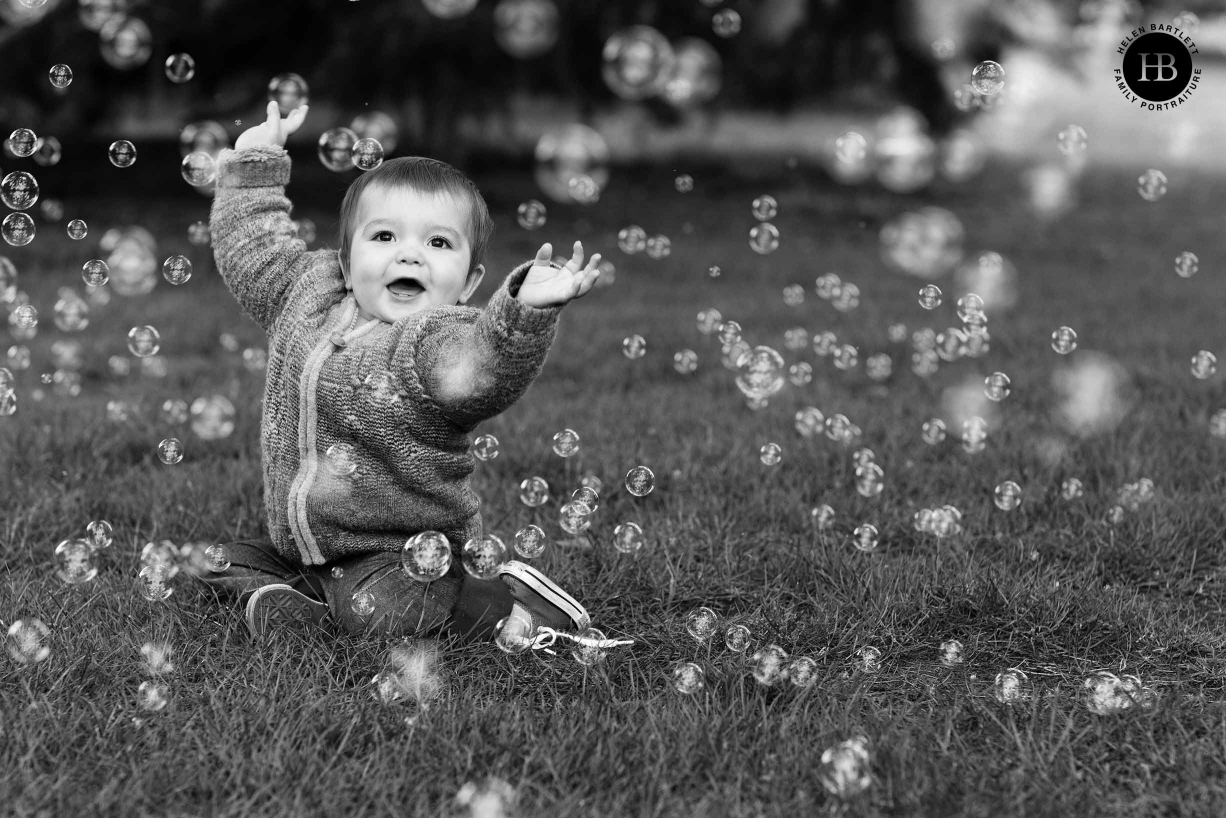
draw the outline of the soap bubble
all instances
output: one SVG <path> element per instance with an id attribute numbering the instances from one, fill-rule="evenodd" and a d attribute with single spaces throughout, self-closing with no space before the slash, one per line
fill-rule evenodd
<path id="1" fill-rule="evenodd" d="M 88 227 L 85 221 L 78 219 L 74 219 L 69 222 L 66 229 L 68 236 L 73 240 L 80 240 L 86 237 L 88 233 Z"/>
<path id="2" fill-rule="evenodd" d="M 1200 350 L 1193 357 L 1191 363 L 1191 374 L 1198 379 L 1203 380 L 1210 378 L 1216 373 L 1216 356 L 1211 352 L 1207 350 Z"/>
<path id="3" fill-rule="evenodd" d="M 229 147 L 230 141 L 224 126 L 214 120 L 204 120 L 187 124 L 180 132 L 180 151 L 183 158 L 194 152 L 204 152 L 215 160 L 222 149 Z"/>
<path id="4" fill-rule="evenodd" d="M 100 49 L 104 60 L 113 68 L 121 70 L 129 70 L 145 64 L 152 54 L 153 37 L 149 27 L 142 19 L 122 14 L 114 14 L 104 23 L 99 31 Z"/>
<path id="5" fill-rule="evenodd" d="M 495 40 L 506 53 L 517 59 L 530 59 L 544 54 L 555 45 L 559 35 L 560 13 L 554 0 L 499 0 L 494 9 Z"/>
<path id="6" fill-rule="evenodd" d="M 521 502 L 530 507 L 538 507 L 546 503 L 549 497 L 549 489 L 547 481 L 543 478 L 538 476 L 532 476 L 522 481 L 520 485 L 520 496 Z"/>
<path id="7" fill-rule="evenodd" d="M 1196 30 L 1200 23 L 1200 19 L 1198 15 L 1191 11 L 1184 10 L 1178 13 L 1172 20 L 1173 25 L 1184 33 L 1190 34 Z"/>
<path id="8" fill-rule="evenodd" d="M 587 667 L 593 666 L 604 659 L 604 649 L 578 643 L 572 647 L 571 655 L 578 663 Z M 589 640 L 606 640 L 606 635 L 598 629 L 589 627 L 580 633 L 580 637 Z"/>
<path id="9" fill-rule="evenodd" d="M 971 83 L 977 93 L 989 97 L 999 93 L 1004 87 L 1005 69 L 999 64 L 991 60 L 980 62 L 972 71 L 972 78 Z"/>
<path id="10" fill-rule="evenodd" d="M 163 276 L 171 285 L 180 285 L 187 282 L 190 278 L 192 273 L 192 263 L 187 257 L 180 255 L 173 255 L 165 259 L 162 268 Z"/>
<path id="11" fill-rule="evenodd" d="M 716 49 L 704 39 L 693 37 L 682 37 L 673 42 L 674 64 L 660 95 L 675 108 L 688 108 L 710 101 L 716 97 L 722 88 L 722 59 Z"/>
<path id="12" fill-rule="evenodd" d="M 635 334 L 623 339 L 622 346 L 623 354 L 628 358 L 632 360 L 642 358 L 646 351 L 646 341 L 641 335 Z"/>
<path id="13" fill-rule="evenodd" d="M 705 685 L 705 674 L 700 666 L 692 662 L 680 662 L 674 668 L 672 675 L 674 687 L 682 694 L 691 695 L 703 689 Z"/>
<path id="14" fill-rule="evenodd" d="M 486 434 L 477 437 L 474 441 L 472 449 L 475 458 L 484 462 L 491 460 L 497 457 L 499 453 L 499 441 L 492 435 Z"/>
<path id="15" fill-rule="evenodd" d="M 184 453 L 184 448 L 182 442 L 176 438 L 167 438 L 159 442 L 157 449 L 157 454 L 160 461 L 167 465 L 173 465 L 179 463 L 183 459 Z"/>
<path id="16" fill-rule="evenodd" d="M 625 480 L 625 485 L 628 492 L 637 497 L 642 497 L 651 493 L 654 488 L 654 474 L 647 466 L 636 466 L 628 471 Z"/>
<path id="17" fill-rule="evenodd" d="M 692 638 L 701 643 L 711 639 L 718 625 L 718 616 L 712 609 L 705 607 L 700 607 L 688 612 L 686 620 L 686 630 Z"/>
<path id="18" fill-rule="evenodd" d="M 693 373 L 697 367 L 697 353 L 690 349 L 678 350 L 674 355 L 674 369 L 680 374 L 684 375 Z"/>
<path id="19" fill-rule="evenodd" d="M 113 538 L 113 527 L 107 520 L 96 520 L 90 522 L 87 526 L 87 540 L 94 549 L 103 549 L 107 548 L 112 544 Z"/>
<path id="20" fill-rule="evenodd" d="M 24 171 L 15 171 L 5 175 L 0 184 L 0 198 L 6 206 L 14 210 L 26 210 L 38 201 L 40 190 L 39 184 L 33 175 Z"/>
<path id="21" fill-rule="evenodd" d="M 607 40 L 602 50 L 602 76 L 606 84 L 617 96 L 630 101 L 642 100 L 655 95 L 663 90 L 673 71 L 676 57 L 668 39 L 656 29 L 649 26 L 641 25 L 630 27 L 617 32 Z"/>
<path id="22" fill-rule="evenodd" d="M 515 553 L 526 559 L 534 559 L 540 556 L 543 552 L 548 542 L 545 532 L 537 525 L 527 525 L 519 530 L 516 534 L 514 546 Z"/>
<path id="23" fill-rule="evenodd" d="M 922 429 L 922 440 L 929 445 L 937 445 L 946 439 L 946 426 L 944 422 L 941 418 L 932 418 L 924 423 Z"/>
<path id="24" fill-rule="evenodd" d="M 819 531 L 828 531 L 833 527 L 835 512 L 833 508 L 827 504 L 823 504 L 813 508 L 811 512 L 811 516 Z"/>
<path id="25" fill-rule="evenodd" d="M 553 435 L 553 450 L 556 455 L 565 458 L 571 457 L 579 451 L 580 445 L 580 439 L 578 433 L 571 429 L 565 429 Z"/>
<path id="26" fill-rule="evenodd" d="M 763 222 L 754 226 L 750 232 L 749 243 L 752 250 L 761 255 L 771 254 L 779 247 L 779 231 L 774 225 L 768 222 Z"/>
<path id="27" fill-rule="evenodd" d="M 1074 124 L 1070 124 L 1059 132 L 1057 139 L 1060 152 L 1065 156 L 1076 157 L 1085 153 L 1088 143 L 1088 137 L 1084 128 Z"/>
<path id="28" fill-rule="evenodd" d="M 156 354 L 160 348 L 160 334 L 157 329 L 149 325 L 133 327 L 128 334 L 128 348 L 133 355 L 140 358 L 145 358 Z"/>
<path id="29" fill-rule="evenodd" d="M 938 278 L 957 264 L 962 258 L 965 233 L 962 223 L 953 213 L 942 208 L 929 206 L 917 211 L 904 213 L 884 225 L 879 235 L 882 259 L 890 266 L 904 273 L 928 280 Z"/>
<path id="30" fill-rule="evenodd" d="M 1076 349 L 1077 343 L 1077 334 L 1071 327 L 1063 326 L 1053 331 L 1051 345 L 1054 351 L 1062 355 L 1066 355 Z"/>
<path id="31" fill-rule="evenodd" d="M 1120 678 L 1109 672 L 1099 671 L 1088 676 L 1083 683 L 1087 708 L 1096 715 L 1112 715 L 1128 709 L 1135 704 L 1145 707 L 1152 706 L 1156 697 L 1152 690 L 1144 687 L 1138 677 L 1129 675 Z"/>
<path id="32" fill-rule="evenodd" d="M 741 16 L 734 9 L 724 8 L 715 13 L 712 18 L 712 28 L 714 33 L 721 38 L 731 38 L 740 32 L 742 25 Z"/>
<path id="33" fill-rule="evenodd" d="M 994 372 L 985 379 L 985 384 L 984 393 L 987 398 L 995 402 L 1000 402 L 1010 394 L 1010 386 L 1011 382 L 1008 376 L 1002 372 Z"/>
<path id="34" fill-rule="evenodd" d="M 656 235 L 648 238 L 646 244 L 646 252 L 648 256 L 654 259 L 659 259 L 667 257 L 671 254 L 671 241 L 667 236 L 661 235 Z"/>
<path id="35" fill-rule="evenodd" d="M 285 117 L 293 110 L 309 102 L 309 88 L 305 80 L 299 75 L 295 73 L 283 73 L 277 75 L 270 80 L 268 87 L 268 100 L 277 102 L 280 116 Z"/>
<path id="36" fill-rule="evenodd" d="M 857 493 L 864 497 L 869 498 L 880 496 L 884 488 L 884 472 L 880 465 L 873 463 L 868 463 L 856 468 L 855 475 Z"/>
<path id="37" fill-rule="evenodd" d="M 754 199 L 752 203 L 752 213 L 757 220 L 763 222 L 768 222 L 775 218 L 778 211 L 778 207 L 776 199 L 772 196 L 768 195 L 763 195 Z"/>
<path id="38" fill-rule="evenodd" d="M 70 85 L 73 79 L 73 74 L 72 70 L 68 65 L 60 63 L 53 66 L 49 72 L 49 80 L 52 85 L 59 89 L 65 89 Z"/>
<path id="39" fill-rule="evenodd" d="M 366 590 L 359 590 L 351 595 L 350 603 L 350 607 L 353 613 L 359 617 L 364 618 L 371 616 L 375 610 L 375 601 L 372 593 Z"/>
<path id="40" fill-rule="evenodd" d="M 1083 485 L 1080 479 L 1073 477 L 1063 480 L 1061 488 L 1061 495 L 1064 500 L 1069 501 L 1079 498 L 1083 495 Z"/>
<path id="41" fill-rule="evenodd" d="M 131 166 L 136 160 L 136 150 L 134 145 L 128 140 L 116 140 L 110 146 L 108 150 L 108 156 L 111 163 L 118 168 L 126 168 Z"/>
<path id="42" fill-rule="evenodd" d="M 1161 171 L 1154 169 L 1147 169 L 1138 179 L 1137 186 L 1138 192 L 1145 201 L 1156 202 L 1167 194 L 1167 177 Z"/>
<path id="43" fill-rule="evenodd" d="M 40 139 L 35 152 L 32 157 L 37 165 L 44 167 L 54 166 L 62 159 L 62 145 L 54 136 L 48 136 Z M 53 220 L 58 220 L 59 216 L 52 217 L 48 209 L 59 204 L 56 200 L 45 200 L 42 206 L 44 215 Z"/>
<path id="44" fill-rule="evenodd" d="M 530 649 L 535 638 L 536 630 L 532 622 L 521 616 L 514 615 L 506 617 L 498 622 L 495 627 L 496 632 L 495 643 L 498 648 L 511 655 L 521 654 Z"/>
<path id="45" fill-rule="evenodd" d="M 1183 278 L 1189 278 L 1198 272 L 1198 258 L 1195 254 L 1188 251 L 1183 251 L 1177 257 L 1175 263 L 1175 270 L 1178 275 Z"/>
<path id="46" fill-rule="evenodd" d="M 442 19 L 453 19 L 461 17 L 472 11 L 477 4 L 478 0 L 423 0 L 423 5 L 430 14 Z"/>
<path id="47" fill-rule="evenodd" d="M 385 152 L 379 141 L 371 137 L 365 137 L 357 140 L 351 150 L 353 165 L 362 171 L 370 171 L 380 166 L 384 160 Z"/>
<path id="48" fill-rule="evenodd" d="M 919 290 L 919 305 L 926 310 L 932 310 L 939 306 L 942 302 L 942 293 L 939 287 L 934 284 L 927 284 Z"/>
<path id="49" fill-rule="evenodd" d="M 468 574 L 479 580 L 491 580 L 497 578 L 500 568 L 506 563 L 508 554 L 506 546 L 500 538 L 492 534 L 485 534 L 467 541 L 462 550 L 462 566 Z"/>
<path id="50" fill-rule="evenodd" d="M 643 529 L 635 522 L 625 522 L 615 527 L 613 534 L 613 546 L 618 552 L 628 554 L 637 553 L 642 547 L 644 543 Z"/>
<path id="51" fill-rule="evenodd" d="M 618 243 L 619 247 L 624 253 L 633 255 L 645 249 L 647 238 L 645 230 L 637 225 L 630 225 L 619 230 L 618 237 Z"/>
<path id="52" fill-rule="evenodd" d="M 37 136 L 33 131 L 27 128 L 19 128 L 12 131 L 7 141 L 7 145 L 14 155 L 21 158 L 25 158 L 31 156 L 37 148 Z"/>
<path id="53" fill-rule="evenodd" d="M 674 188 L 680 193 L 685 193 L 692 192 L 694 185 L 694 181 L 692 176 L 688 174 L 677 175 L 674 181 Z"/>
<path id="54" fill-rule="evenodd" d="M 609 164 L 611 153 L 607 142 L 600 133 L 585 125 L 575 123 L 548 129 L 542 134 L 534 149 L 535 170 L 534 178 L 542 192 L 555 202 L 592 204 L 609 181 Z"/>
<path id="55" fill-rule="evenodd" d="M 224 546 L 220 544 L 208 545 L 204 552 L 208 569 L 214 573 L 222 573 L 228 570 L 231 566 L 231 561 L 228 553 Z"/>
<path id="56" fill-rule="evenodd" d="M 1096 352 L 1082 352 L 1072 366 L 1053 370 L 1052 384 L 1058 398 L 1053 413 L 1055 420 L 1069 432 L 1084 437 L 1114 429 L 1130 410 L 1132 404 L 1130 380 L 1127 370 L 1109 357 Z"/>
<path id="57" fill-rule="evenodd" d="M 866 138 L 858 132 L 850 131 L 838 136 L 835 142 L 835 157 L 842 164 L 852 164 L 864 161 L 868 153 L 868 143 Z"/>
<path id="58" fill-rule="evenodd" d="M 173 650 L 169 643 L 162 641 L 149 641 L 140 648 L 143 670 L 150 675 L 161 675 L 173 672 L 174 668 L 171 658 Z"/>
<path id="59" fill-rule="evenodd" d="M 1024 701 L 1029 698 L 1031 691 L 1029 679 L 1021 669 L 1011 668 L 998 674 L 995 679 L 993 691 L 995 698 L 1002 703 L 1011 704 Z"/>
<path id="60" fill-rule="evenodd" d="M 165 73 L 168 79 L 177 84 L 182 84 L 188 82 L 194 77 L 196 68 L 195 61 L 188 53 L 176 53 L 167 57 L 164 66 Z"/>
<path id="61" fill-rule="evenodd" d="M 940 648 L 940 658 L 941 664 L 947 667 L 951 667 L 964 662 L 964 646 L 959 640 L 948 640 L 941 643 Z"/>
<path id="62" fill-rule="evenodd" d="M 817 665 L 816 661 L 809 657 L 799 657 L 791 662 L 784 670 L 784 674 L 794 687 L 803 688 L 811 687 L 816 681 Z"/>
<path id="63" fill-rule="evenodd" d="M 718 336 L 721 343 L 726 346 L 735 344 L 741 339 L 741 327 L 738 322 L 729 320 L 721 323 L 718 328 Z"/>
<path id="64" fill-rule="evenodd" d="M 842 742 L 823 751 L 820 761 L 819 776 L 824 788 L 832 795 L 842 798 L 850 798 L 863 792 L 871 786 L 873 780 L 869 769 L 870 761 L 866 737 L 858 736 Z"/>
<path id="65" fill-rule="evenodd" d="M 146 564 L 138 573 L 137 588 L 142 597 L 148 601 L 153 602 L 164 601 L 174 592 L 169 583 L 173 573 L 164 564 Z"/>
<path id="66" fill-rule="evenodd" d="M 812 366 L 808 363 L 804 361 L 800 361 L 789 367 L 788 380 L 795 386 L 807 386 L 812 380 Z"/>
<path id="67" fill-rule="evenodd" d="M 539 229 L 545 225 L 547 217 L 545 205 L 538 200 L 531 199 L 519 204 L 517 211 L 517 220 L 521 227 L 527 230 L 534 230 Z"/>
<path id="68" fill-rule="evenodd" d="M 196 187 L 202 187 L 215 182 L 217 169 L 214 157 L 203 151 L 194 151 L 181 160 L 181 174 L 184 180 L 189 184 Z"/>
<path id="69" fill-rule="evenodd" d="M 355 165 L 354 150 L 359 138 L 353 130 L 345 127 L 336 127 L 323 132 L 319 138 L 317 145 L 317 154 L 324 167 L 333 172 L 342 172 L 353 169 Z"/>
<path id="70" fill-rule="evenodd" d="M 210 396 L 203 396 L 195 399 L 190 406 L 191 430 L 200 439 L 208 441 L 222 439 L 227 437 L 234 431 L 236 410 L 232 402 L 223 395 L 215 394 Z"/>
<path id="71" fill-rule="evenodd" d="M 198 221 L 190 225 L 188 231 L 188 238 L 190 243 L 195 246 L 208 246 L 211 241 L 211 232 L 207 223 L 203 221 Z"/>
<path id="72" fill-rule="evenodd" d="M 14 212 L 8 214 L 0 225 L 0 234 L 10 246 L 23 246 L 29 244 L 34 238 L 36 231 L 32 218 L 24 212 Z"/>
<path id="73" fill-rule="evenodd" d="M 995 503 L 1000 510 L 1009 511 L 1015 509 L 1020 505 L 1022 498 L 1022 492 L 1020 487 L 1016 482 L 1010 481 L 1005 481 L 996 487 L 994 492 L 995 496 Z"/>
<path id="74" fill-rule="evenodd" d="M 10 657 L 20 665 L 37 664 L 50 656 L 50 648 L 46 643 L 51 631 L 41 620 L 36 618 L 17 619 L 7 628 L 6 649 Z"/>
<path id="75" fill-rule="evenodd" d="M 99 570 L 95 556 L 96 551 L 86 539 L 65 539 L 55 547 L 54 556 L 57 577 L 67 584 L 79 584 L 87 582 L 95 578 Z"/>
<path id="76" fill-rule="evenodd" d="M 878 531 L 876 527 L 871 524 L 865 523 L 857 527 L 853 533 L 853 543 L 858 550 L 865 552 L 870 552 L 876 549 L 878 542 Z"/>
<path id="77" fill-rule="evenodd" d="M 779 646 L 775 644 L 769 644 L 760 649 L 751 657 L 752 671 L 755 680 L 760 684 L 768 686 L 772 685 L 782 677 L 784 665 L 788 658 L 788 654 Z"/>
<path id="78" fill-rule="evenodd" d="M 777 351 L 767 346 L 757 346 L 741 355 L 737 363 L 736 386 L 747 398 L 754 399 L 769 398 L 778 392 L 785 384 L 784 359 Z"/>
<path id="79" fill-rule="evenodd" d="M 751 634 L 748 628 L 741 624 L 733 624 L 726 629 L 724 637 L 725 645 L 729 651 L 738 653 L 742 653 L 748 648 L 751 638 Z"/>
<path id="80" fill-rule="evenodd" d="M 406 575 L 418 582 L 432 582 L 448 574 L 452 560 L 452 551 L 446 536 L 437 531 L 424 531 L 409 537 L 401 548 L 400 565 Z"/>

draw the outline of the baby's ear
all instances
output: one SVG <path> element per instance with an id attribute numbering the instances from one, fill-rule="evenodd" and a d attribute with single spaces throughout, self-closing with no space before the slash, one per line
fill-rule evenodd
<path id="1" fill-rule="evenodd" d="M 350 289 L 349 276 L 343 256 L 340 250 L 337 250 L 337 256 L 338 264 L 340 268 L 346 289 Z"/>
<path id="2" fill-rule="evenodd" d="M 469 271 L 464 288 L 460 296 L 459 303 L 464 304 L 472 297 L 480 283 L 484 275 L 485 270 L 483 265 L 479 264 Z"/>

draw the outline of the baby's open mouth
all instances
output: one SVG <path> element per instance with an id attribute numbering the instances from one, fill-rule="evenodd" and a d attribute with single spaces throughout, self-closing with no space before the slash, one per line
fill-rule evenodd
<path id="1" fill-rule="evenodd" d="M 424 292 L 424 287 L 417 279 L 410 277 L 403 277 L 395 280 L 388 285 L 388 288 L 394 297 L 401 298 L 412 298 Z"/>

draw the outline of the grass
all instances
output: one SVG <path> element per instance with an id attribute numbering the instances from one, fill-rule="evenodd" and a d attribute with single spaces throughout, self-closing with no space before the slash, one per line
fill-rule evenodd
<path id="1" fill-rule="evenodd" d="M 673 168 L 624 172 L 590 211 L 551 205 L 546 229 L 528 234 L 513 223 L 516 203 L 537 194 L 527 178 L 510 170 L 478 178 L 500 223 L 481 301 L 510 267 L 546 239 L 562 246 L 575 236 L 617 263 L 617 282 L 568 307 L 543 374 L 519 403 L 481 428 L 501 440 L 501 455 L 475 471 L 486 528 L 507 537 L 531 521 L 560 538 L 556 500 L 535 511 L 518 502 L 518 482 L 539 473 L 558 499 L 590 472 L 605 483 L 589 550 L 551 546 L 537 563 L 586 604 L 599 628 L 640 640 L 587 669 L 562 652 L 510 657 L 489 646 L 443 645 L 441 694 L 426 710 L 377 702 L 370 683 L 394 644 L 321 632 L 251 643 L 238 611 L 182 578 L 166 604 L 148 604 L 134 590 L 140 548 L 150 540 L 223 542 L 262 533 L 258 416 L 262 380 L 216 340 L 231 331 L 244 347 L 264 343 L 185 232 L 208 208 L 196 194 L 136 199 L 135 189 L 74 197 L 64 184 L 65 217 L 89 221 L 90 238 L 73 244 L 51 225 L 27 248 L 6 249 L 43 321 L 30 370 L 17 373 L 18 413 L 0 421 L 0 620 L 39 617 L 50 627 L 51 657 L 33 666 L 0 661 L 0 801 L 9 815 L 466 815 L 455 796 L 467 782 L 506 781 L 518 815 L 760 816 L 829 815 L 1221 815 L 1226 809 L 1223 601 L 1226 443 L 1209 437 L 1206 418 L 1224 403 L 1221 377 L 1196 382 L 1187 363 L 1198 348 L 1221 350 L 1219 217 L 1226 199 L 1217 181 L 1171 170 L 1169 195 L 1153 205 L 1135 196 L 1132 172 L 1093 170 L 1082 179 L 1079 208 L 1052 224 L 1026 212 L 1016 167 L 993 167 L 971 185 L 911 197 L 834 187 L 802 169 L 690 170 L 697 188 L 683 197 L 672 189 Z M 916 281 L 886 270 L 877 253 L 881 223 L 927 202 L 951 208 L 967 226 L 967 250 L 996 249 L 1017 264 L 1021 297 L 1014 310 L 991 317 L 992 352 L 921 379 L 909 371 L 909 349 L 888 343 L 886 326 L 956 326 L 953 286 L 933 314 L 916 306 Z M 72 286 L 105 227 L 138 221 L 160 237 L 159 257 L 183 251 L 197 263 L 190 283 L 96 309 L 86 330 L 82 394 L 33 396 L 59 334 L 49 321 L 57 287 Z M 1050 331 L 1061 323 L 1077 328 L 1081 346 L 1115 358 L 1131 373 L 1132 410 L 1115 430 L 1080 441 L 1052 424 Z M 748 409 L 694 315 L 709 306 L 742 323 L 747 338 L 814 365 L 813 384 L 783 389 L 761 412 Z M 953 438 L 932 448 L 918 434 L 948 386 L 1001 369 L 1014 381 L 983 454 L 966 455 Z M 818 681 L 808 689 L 756 684 L 743 657 L 685 635 L 685 614 L 701 604 L 751 628 L 755 641 L 816 659 Z M 855 493 L 850 448 L 797 434 L 792 415 L 806 404 L 850 416 L 886 472 L 886 491 L 874 500 Z M 68 588 L 52 574 L 52 548 L 99 517 L 113 522 L 117 536 L 96 580 Z M 207 443 L 158 419 L 160 402 L 220 391 L 233 396 L 239 414 L 231 437 Z M 857 734 L 869 738 L 873 786 L 848 801 L 827 794 L 818 775 L 822 750 Z M 1137 675 L 1158 694 L 1155 706 L 1099 717 L 1085 707 L 1082 680 L 1095 669 Z M 136 322 L 160 327 L 168 375 L 111 377 L 106 363 Z M 301 161 L 289 194 L 328 244 L 341 185 Z M 140 709 L 141 645 L 156 638 L 174 645 L 169 706 L 154 714 Z M 861 349 L 861 367 L 842 373 L 809 351 L 785 352 L 784 329 L 830 330 Z M 751 199 L 767 191 L 779 198 L 782 248 L 761 258 L 747 248 Z M 672 255 L 660 261 L 616 251 L 616 230 L 632 222 L 672 237 Z M 916 509 L 946 503 L 963 510 L 964 535 L 941 541 L 910 528 Z M 830 270 L 861 286 L 861 308 L 844 316 L 813 296 L 812 279 Z M 1112 527 L 1103 520 L 1118 487 L 1144 476 L 1155 481 L 1157 499 Z M 1030 675 L 1033 697 L 1010 707 L 992 696 L 995 674 L 1013 666 Z M 612 528 L 627 519 L 643 525 L 649 545 L 632 557 L 611 549 Z M 690 697 L 673 690 L 670 671 L 679 660 L 703 666 L 707 688 Z M 635 499 L 619 483 L 640 462 L 656 472 L 655 492 Z M 993 486 L 1009 478 L 1024 487 L 1024 504 L 1007 514 L 992 504 Z M 582 435 L 581 453 L 565 462 L 550 452 L 552 433 L 567 426 Z M 863 359 L 882 350 L 895 359 L 885 388 L 864 376 Z M 862 521 L 881 529 L 881 545 L 871 554 L 854 550 L 848 533 Z M 163 467 L 153 449 L 172 432 L 188 444 L 183 462 Z M 1177 279 L 1172 259 L 1184 248 L 1200 254 L 1200 275 Z M 620 353 L 621 338 L 636 331 L 648 340 L 648 355 L 632 363 Z M 822 502 L 836 508 L 836 531 L 817 533 L 808 512 Z M 130 423 L 108 422 L 105 403 L 120 396 L 137 407 Z M 948 638 L 965 643 L 965 663 L 943 667 L 937 647 Z M 700 368 L 688 377 L 672 371 L 673 351 L 694 348 Z M 867 645 L 882 651 L 878 673 L 858 671 L 855 653 Z M 1067 475 L 1084 480 L 1085 497 L 1064 502 L 1058 488 Z M 771 440 L 783 446 L 782 463 L 764 467 L 757 450 Z M 786 308 L 780 290 L 804 283 L 806 303 Z"/>

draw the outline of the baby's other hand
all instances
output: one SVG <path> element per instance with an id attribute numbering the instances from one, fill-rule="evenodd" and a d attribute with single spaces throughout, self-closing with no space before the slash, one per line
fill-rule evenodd
<path id="1" fill-rule="evenodd" d="M 284 146 L 289 135 L 295 133 L 304 121 L 309 106 L 303 105 L 293 110 L 282 120 L 278 106 L 275 101 L 269 101 L 267 108 L 267 120 L 243 132 L 235 142 L 235 150 L 263 145 Z"/>
<path id="2" fill-rule="evenodd" d="M 583 264 L 584 253 L 581 241 L 575 241 L 572 258 L 561 268 L 551 266 L 552 246 L 548 243 L 543 244 L 536 255 L 533 263 L 519 289 L 518 300 L 527 305 L 540 308 L 564 305 L 573 299 L 581 297 L 591 290 L 599 274 L 600 253 L 593 255 L 585 268 Z"/>

